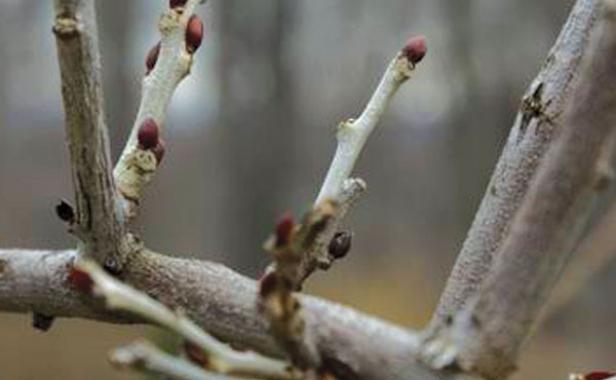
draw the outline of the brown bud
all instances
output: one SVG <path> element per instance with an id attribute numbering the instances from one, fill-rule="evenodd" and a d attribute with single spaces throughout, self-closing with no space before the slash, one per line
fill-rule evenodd
<path id="1" fill-rule="evenodd" d="M 616 373 L 612 372 L 604 371 L 595 371 L 584 375 L 583 379 L 586 380 L 601 380 L 611 378 L 616 375 Z"/>
<path id="2" fill-rule="evenodd" d="M 68 223 L 72 223 L 74 222 L 75 214 L 73 208 L 69 203 L 62 199 L 59 204 L 56 205 L 55 210 L 56 213 L 59 218 L 63 221 Z"/>
<path id="3" fill-rule="evenodd" d="M 415 36 L 408 39 L 405 45 L 402 50 L 402 53 L 411 63 L 416 64 L 420 62 L 423 59 L 427 52 L 427 47 L 426 40 L 425 36 Z"/>
<path id="4" fill-rule="evenodd" d="M 203 368 L 208 368 L 209 361 L 206 352 L 199 346 L 185 339 L 183 346 L 184 351 L 188 359 L 195 364 L 196 364 Z"/>
<path id="5" fill-rule="evenodd" d="M 153 70 L 155 66 L 160 52 L 161 42 L 159 41 L 155 46 L 150 49 L 146 57 L 145 66 L 146 64 L 146 75 L 147 75 Z"/>
<path id="6" fill-rule="evenodd" d="M 165 152 L 165 144 L 163 140 L 164 139 L 159 139 L 158 144 L 151 150 L 154 154 L 156 158 L 157 162 L 157 165 L 160 165 L 163 159 Z"/>
<path id="7" fill-rule="evenodd" d="M 187 0 L 170 0 L 169 3 L 169 7 L 172 8 L 182 7 L 186 4 Z"/>
<path id="8" fill-rule="evenodd" d="M 262 298 L 264 298 L 268 296 L 275 290 L 278 285 L 278 278 L 277 274 L 273 271 L 268 270 L 261 278 L 259 281 L 259 293 Z"/>
<path id="9" fill-rule="evenodd" d="M 146 118 L 142 123 L 138 131 L 138 140 L 140 148 L 146 150 L 152 149 L 158 145 L 159 141 L 159 132 L 158 127 L 155 121 L 151 118 Z"/>
<path id="10" fill-rule="evenodd" d="M 71 265 L 68 276 L 68 281 L 71 286 L 77 290 L 84 293 L 91 293 L 93 288 L 94 283 L 89 274 L 86 272 Z"/>
<path id="11" fill-rule="evenodd" d="M 352 233 L 348 231 L 338 231 L 334 236 L 330 242 L 328 248 L 328 252 L 333 258 L 338 259 L 345 257 L 348 253 L 351 247 L 352 237 Z"/>
<path id="12" fill-rule="evenodd" d="M 293 229 L 295 224 L 292 217 L 289 213 L 285 213 L 276 225 L 275 234 L 276 239 L 275 240 L 275 247 L 282 247 L 286 245 L 290 242 Z"/>
<path id="13" fill-rule="evenodd" d="M 54 321 L 54 317 L 43 314 L 37 312 L 33 312 L 32 321 L 32 327 L 40 331 L 44 332 L 48 331 L 51 327 Z"/>
<path id="14" fill-rule="evenodd" d="M 185 39 L 186 43 L 187 51 L 192 54 L 198 49 L 201 44 L 203 35 L 203 23 L 197 15 L 192 15 L 188 21 L 185 34 Z"/>

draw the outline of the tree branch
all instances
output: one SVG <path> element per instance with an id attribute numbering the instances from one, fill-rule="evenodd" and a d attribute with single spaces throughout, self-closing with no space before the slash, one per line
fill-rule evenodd
<path id="1" fill-rule="evenodd" d="M 168 257 L 145 250 L 135 255 L 120 277 L 122 281 L 142 291 L 170 308 L 183 310 L 187 317 L 218 338 L 238 348 L 249 348 L 269 356 L 282 357 L 282 353 L 269 334 L 266 324 L 257 309 L 257 285 L 254 281 L 242 276 L 219 264 L 201 261 Z M 311 296 L 299 295 L 304 311 L 305 321 L 324 363 L 323 369 L 331 372 L 341 379 L 391 380 L 404 379 L 450 379 L 449 375 L 430 370 L 413 359 L 419 344 L 418 336 L 412 332 L 346 307 Z M 116 323 L 144 323 L 143 318 L 109 311 L 90 297 L 75 290 L 66 279 L 76 257 L 76 251 L 0 250 L 0 311 L 28 313 L 35 310 L 43 314 L 61 317 L 78 317 Z"/>
<path id="2" fill-rule="evenodd" d="M 440 366 L 456 365 L 467 371 L 475 372 L 492 379 L 504 378 L 513 370 L 522 344 L 527 337 L 571 253 L 578 241 L 582 228 L 588 219 L 598 193 L 596 185 L 601 178 L 600 165 L 605 146 L 610 143 L 616 124 L 616 91 L 605 83 L 616 82 L 616 0 L 604 0 L 601 19 L 583 66 L 577 86 L 571 97 L 563 121 L 562 131 L 548 152 L 533 181 L 489 274 L 476 299 L 454 318 L 453 325 L 441 332 L 436 339 L 428 340 L 427 348 L 438 354 L 427 356 Z M 443 346 L 444 358 L 434 346 Z"/>
<path id="3" fill-rule="evenodd" d="M 209 368 L 216 372 L 224 374 L 247 375 L 257 378 L 272 379 L 289 379 L 294 378 L 286 363 L 261 356 L 251 352 L 239 352 L 220 342 L 200 328 L 194 323 L 179 312 L 175 313 L 160 303 L 143 293 L 113 278 L 102 269 L 94 262 L 87 259 L 79 259 L 74 264 L 68 279 L 78 286 L 85 281 L 92 281 L 92 286 L 87 286 L 86 291 L 104 299 L 105 307 L 111 310 L 125 311 L 173 331 L 201 349 L 207 357 Z"/>
<path id="4" fill-rule="evenodd" d="M 124 211 L 127 218 L 132 219 L 137 215 L 137 207 L 143 190 L 152 179 L 164 153 L 164 143 L 161 137 L 165 120 L 166 112 L 172 96 L 182 79 L 189 74 L 194 53 L 201 43 L 203 31 L 202 21 L 192 13 L 200 0 L 187 0 L 185 4 L 167 9 L 159 21 L 159 29 L 163 39 L 149 52 L 146 62 L 146 73 L 143 80 L 141 101 L 134 125 L 127 143 L 114 170 L 114 175 L 120 192 L 124 200 Z"/>
<path id="5" fill-rule="evenodd" d="M 363 148 L 368 138 L 379 122 L 382 115 L 400 86 L 409 79 L 416 66 L 423 58 L 426 53 L 425 37 L 415 37 L 410 39 L 403 48 L 389 64 L 379 84 L 358 120 L 350 119 L 339 124 L 337 131 L 338 144 L 335 154 L 315 203 L 317 205 L 327 199 L 337 199 L 344 188 L 344 182 L 348 179 Z"/>
<path id="6" fill-rule="evenodd" d="M 442 295 L 432 321 L 432 326 L 444 327 L 449 317 L 462 309 L 477 292 L 491 268 L 494 259 L 505 238 L 509 232 L 509 226 L 527 191 L 529 184 L 562 122 L 562 114 L 567 100 L 571 98 L 571 89 L 580 67 L 580 61 L 585 52 L 590 32 L 595 22 L 599 0 L 578 0 L 575 5 L 555 44 L 552 48 L 541 70 L 523 97 L 521 107 L 482 201 Z"/>
<path id="7" fill-rule="evenodd" d="M 138 341 L 129 345 L 115 349 L 110 354 L 109 359 L 112 364 L 118 368 L 124 369 L 129 368 L 148 373 L 159 375 L 164 375 L 170 378 L 182 380 L 229 380 L 233 379 L 237 380 L 240 378 L 231 378 L 228 376 L 210 372 L 196 366 L 186 361 L 163 352 L 147 341 Z"/>
<path id="8" fill-rule="evenodd" d="M 53 29 L 56 38 L 62 85 L 62 91 L 66 122 L 67 137 L 71 160 L 72 175 L 77 208 L 75 219 L 71 221 L 71 228 L 83 242 L 82 249 L 110 268 L 120 268 L 123 264 L 127 254 L 122 241 L 124 235 L 123 218 L 117 204 L 115 187 L 111 172 L 108 132 L 104 116 L 95 12 L 93 0 L 55 0 L 55 21 Z"/>

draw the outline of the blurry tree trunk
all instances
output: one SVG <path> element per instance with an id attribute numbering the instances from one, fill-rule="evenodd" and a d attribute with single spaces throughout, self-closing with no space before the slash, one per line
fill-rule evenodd
<path id="1" fill-rule="evenodd" d="M 263 2 L 251 2 L 232 0 L 226 0 L 220 4 L 222 49 L 218 76 L 221 80 L 219 128 L 222 128 L 223 180 L 223 193 L 221 209 L 222 234 L 226 251 L 231 253 L 230 264 L 241 269 L 254 271 L 259 263 L 264 263 L 266 257 L 259 250 L 277 215 L 289 206 L 283 202 L 292 176 L 294 119 L 292 81 L 292 74 L 285 63 L 285 43 L 291 34 L 290 28 L 295 4 L 284 0 L 274 0 Z"/>
<path id="2" fill-rule="evenodd" d="M 103 73 L 103 84 L 105 93 L 113 93 L 105 99 L 111 143 L 112 158 L 117 157 L 130 130 L 133 115 L 136 109 L 136 104 L 131 94 L 139 87 L 138 76 L 133 81 L 128 75 L 133 72 L 126 68 L 126 57 L 130 57 L 132 22 L 134 18 L 133 11 L 135 5 L 132 1 L 124 2 L 119 8 L 119 3 L 111 1 L 101 1 L 97 3 L 99 23 Z M 147 49 L 140 53 L 145 56 Z"/>

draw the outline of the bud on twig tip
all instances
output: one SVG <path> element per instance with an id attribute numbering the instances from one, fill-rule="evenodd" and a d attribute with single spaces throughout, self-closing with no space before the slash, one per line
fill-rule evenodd
<path id="1" fill-rule="evenodd" d="M 196 15 L 192 15 L 188 21 L 186 29 L 185 36 L 186 45 L 188 52 L 192 54 L 198 49 L 201 44 L 203 36 L 203 24 L 200 18 Z"/>
<path id="2" fill-rule="evenodd" d="M 402 54 L 413 64 L 417 64 L 423 59 L 427 52 L 427 45 L 425 36 L 421 35 L 422 36 L 415 36 L 408 39 L 405 45 L 402 49 Z"/>

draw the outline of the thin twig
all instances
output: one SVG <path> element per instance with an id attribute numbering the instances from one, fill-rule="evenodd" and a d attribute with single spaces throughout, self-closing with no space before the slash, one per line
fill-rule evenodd
<path id="1" fill-rule="evenodd" d="M 92 261 L 85 259 L 76 262 L 74 268 L 86 273 L 94 283 L 94 294 L 103 298 L 106 306 L 110 309 L 130 312 L 177 333 L 189 341 L 203 349 L 208 358 L 209 367 L 215 372 L 226 374 L 247 375 L 260 378 L 271 379 L 293 379 L 293 374 L 286 363 L 265 357 L 252 352 L 242 352 L 236 351 L 205 332 L 194 323 L 179 312 L 174 312 L 144 293 L 113 278 Z"/>
<path id="2" fill-rule="evenodd" d="M 66 131 L 71 160 L 72 176 L 76 201 L 76 217 L 69 221 L 71 228 L 82 241 L 83 251 L 94 256 L 99 262 L 114 270 L 119 270 L 124 263 L 127 253 L 122 241 L 124 234 L 123 217 L 117 206 L 116 190 L 111 172 L 108 132 L 104 117 L 103 102 L 94 0 L 56 0 L 54 4 L 55 12 L 55 21 L 53 29 L 56 38 L 62 85 L 62 91 L 66 122 Z"/>
<path id="3" fill-rule="evenodd" d="M 196 47 L 191 47 L 187 39 L 187 27 L 191 20 L 199 26 L 202 21 L 192 18 L 194 10 L 201 0 L 188 0 L 182 7 L 167 8 L 159 22 L 159 29 L 162 37 L 160 42 L 151 50 L 146 63 L 149 67 L 143 80 L 141 103 L 129 139 L 114 170 L 114 175 L 120 193 L 124 200 L 124 211 L 128 219 L 133 219 L 137 213 L 137 207 L 143 190 L 152 179 L 164 153 L 164 144 L 160 136 L 163 132 L 167 108 L 174 92 L 182 79 L 188 75 L 193 61 L 193 57 Z M 145 142 L 146 146 L 141 145 L 138 137 L 140 128 L 150 134 L 150 142 Z M 197 29 L 195 38 L 202 38 Z"/>
<path id="4" fill-rule="evenodd" d="M 109 360 L 115 366 L 122 369 L 131 369 L 143 372 L 170 377 L 174 379 L 183 380 L 233 380 L 228 376 L 206 371 L 202 368 L 196 366 L 185 360 L 170 355 L 163 352 L 147 341 L 137 341 L 126 346 L 115 349 L 110 353 Z"/>
<path id="5" fill-rule="evenodd" d="M 416 37 L 409 40 L 405 46 L 389 64 L 378 86 L 369 101 L 366 107 L 358 119 L 350 119 L 339 124 L 337 131 L 337 149 L 315 203 L 317 205 L 327 199 L 337 199 L 342 191 L 345 182 L 351 174 L 357 160 L 369 136 L 376 127 L 394 95 L 403 83 L 409 79 L 416 66 L 426 53 L 425 39 L 421 37 Z"/>

